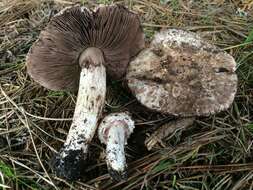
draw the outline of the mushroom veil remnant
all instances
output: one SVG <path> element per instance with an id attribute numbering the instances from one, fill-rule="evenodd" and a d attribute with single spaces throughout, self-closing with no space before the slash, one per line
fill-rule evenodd
<path id="1" fill-rule="evenodd" d="M 71 179 L 78 178 L 83 167 L 83 162 L 86 158 L 89 145 L 93 137 L 97 127 L 97 122 L 100 117 L 105 102 L 106 86 L 106 74 L 114 79 L 118 79 L 124 76 L 130 58 L 136 55 L 140 50 L 144 48 L 144 37 L 138 16 L 122 6 L 116 5 L 98 7 L 95 11 L 89 10 L 85 7 L 77 6 L 65 9 L 52 18 L 45 30 L 41 32 L 39 38 L 32 46 L 27 56 L 27 71 L 32 78 L 46 88 L 53 90 L 63 90 L 78 91 L 77 100 L 72 123 L 65 143 L 55 160 L 55 168 L 58 175 Z"/>

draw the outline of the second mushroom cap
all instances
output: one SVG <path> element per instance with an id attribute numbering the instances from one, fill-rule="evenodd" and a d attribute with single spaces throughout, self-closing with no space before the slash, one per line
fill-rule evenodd
<path id="1" fill-rule="evenodd" d="M 181 30 L 171 29 L 169 30 L 163 30 L 155 35 L 151 43 L 150 47 L 142 51 L 134 60 L 130 62 L 127 74 L 127 79 L 128 85 L 132 92 L 143 105 L 153 110 L 180 116 L 209 115 L 223 110 L 229 107 L 233 101 L 237 87 L 237 76 L 235 73 L 236 64 L 232 56 L 221 50 L 217 47 L 206 42 L 196 34 Z"/>

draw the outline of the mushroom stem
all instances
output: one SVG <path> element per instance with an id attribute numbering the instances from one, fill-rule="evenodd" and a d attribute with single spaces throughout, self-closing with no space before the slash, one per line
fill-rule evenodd
<path id="1" fill-rule="evenodd" d="M 175 133 L 178 131 L 182 131 L 186 130 L 186 128 L 192 125 L 195 119 L 195 117 L 189 117 L 187 118 L 179 118 L 173 121 L 167 123 L 163 125 L 158 128 L 147 138 L 146 137 L 145 144 L 146 146 L 149 151 L 153 149 L 157 143 L 162 144 L 162 140 L 169 137 L 175 136 Z"/>
<path id="2" fill-rule="evenodd" d="M 102 109 L 104 105 L 106 93 L 106 73 L 105 68 L 103 65 L 103 55 L 101 51 L 95 48 L 89 48 L 83 52 L 79 58 L 79 62 L 82 68 L 80 75 L 79 88 L 73 119 L 66 141 L 64 145 L 56 159 L 55 164 L 56 174 L 65 177 L 68 179 L 72 180 L 76 179 L 80 177 L 83 166 L 88 150 L 89 145 L 95 133 L 97 126 L 97 122 L 100 116 Z"/>
<path id="3" fill-rule="evenodd" d="M 114 180 L 118 181 L 122 180 L 126 180 L 127 176 L 127 172 L 126 170 L 127 166 L 126 161 L 124 147 L 127 143 L 127 139 L 133 131 L 134 127 L 134 122 L 128 114 L 129 113 L 113 113 L 104 118 L 99 127 L 99 138 L 102 143 L 106 144 L 106 160 L 109 174 Z"/>

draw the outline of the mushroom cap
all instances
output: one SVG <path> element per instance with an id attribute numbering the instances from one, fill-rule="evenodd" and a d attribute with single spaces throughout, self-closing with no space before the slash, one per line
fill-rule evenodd
<path id="1" fill-rule="evenodd" d="M 144 37 L 138 16 L 124 7 L 119 5 L 112 5 L 99 7 L 94 11 L 89 10 L 85 7 L 77 6 L 65 9 L 52 18 L 45 30 L 41 32 L 38 39 L 31 48 L 27 56 L 27 71 L 32 78 L 46 88 L 54 90 L 78 90 L 80 67 L 78 60 L 81 53 L 86 49 L 90 47 L 94 47 L 100 49 L 104 55 L 105 65 L 108 75 L 115 79 L 119 79 L 125 74 L 130 58 L 136 55 L 140 50 L 144 48 Z"/>
<path id="2" fill-rule="evenodd" d="M 150 47 L 140 52 L 134 60 L 130 62 L 126 76 L 129 88 L 139 101 L 145 106 L 153 110 L 174 115 L 183 116 L 199 116 L 212 114 L 228 108 L 233 101 L 237 88 L 237 76 L 235 73 L 236 63 L 232 56 L 221 50 L 217 47 L 206 42 L 194 33 L 181 30 L 170 29 L 168 30 L 163 30 L 155 35 L 151 43 Z"/>

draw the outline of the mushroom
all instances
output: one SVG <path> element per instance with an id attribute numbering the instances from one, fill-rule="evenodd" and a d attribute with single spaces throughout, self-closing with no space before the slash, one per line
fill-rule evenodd
<path id="1" fill-rule="evenodd" d="M 228 108 L 232 103 L 236 94 L 237 86 L 236 63 L 232 56 L 217 47 L 206 42 L 201 37 L 194 33 L 182 30 L 171 29 L 167 30 L 163 30 L 155 34 L 149 48 L 145 49 L 139 53 L 137 57 L 130 62 L 126 77 L 128 85 L 132 93 L 141 104 L 152 110 L 177 116 L 183 117 L 206 116 L 217 113 Z"/>
<path id="2" fill-rule="evenodd" d="M 134 129 L 134 122 L 131 118 L 129 114 L 130 113 L 124 112 L 120 113 L 114 113 L 110 114 L 104 118 L 99 126 L 98 130 L 99 138 L 102 143 L 106 144 L 106 160 L 109 173 L 112 178 L 117 181 L 123 180 L 127 179 L 127 173 L 126 168 L 127 168 L 125 155 L 124 146 L 125 145 L 127 144 L 127 140 Z"/>
<path id="3" fill-rule="evenodd" d="M 65 9 L 52 18 L 45 30 L 41 32 L 39 38 L 32 46 L 27 56 L 27 70 L 29 75 L 37 82 L 48 89 L 55 90 L 63 90 L 78 91 L 75 109 L 71 126 L 66 141 L 56 157 L 54 165 L 57 175 L 65 177 L 71 180 L 77 179 L 80 175 L 87 155 L 89 145 L 93 137 L 97 127 L 97 123 L 100 118 L 105 101 L 106 89 L 106 74 L 113 79 L 121 79 L 124 75 L 130 58 L 136 55 L 144 46 L 144 37 L 138 16 L 124 7 L 119 5 L 113 5 L 99 7 L 94 11 L 88 9 L 80 6 L 76 6 Z"/>

